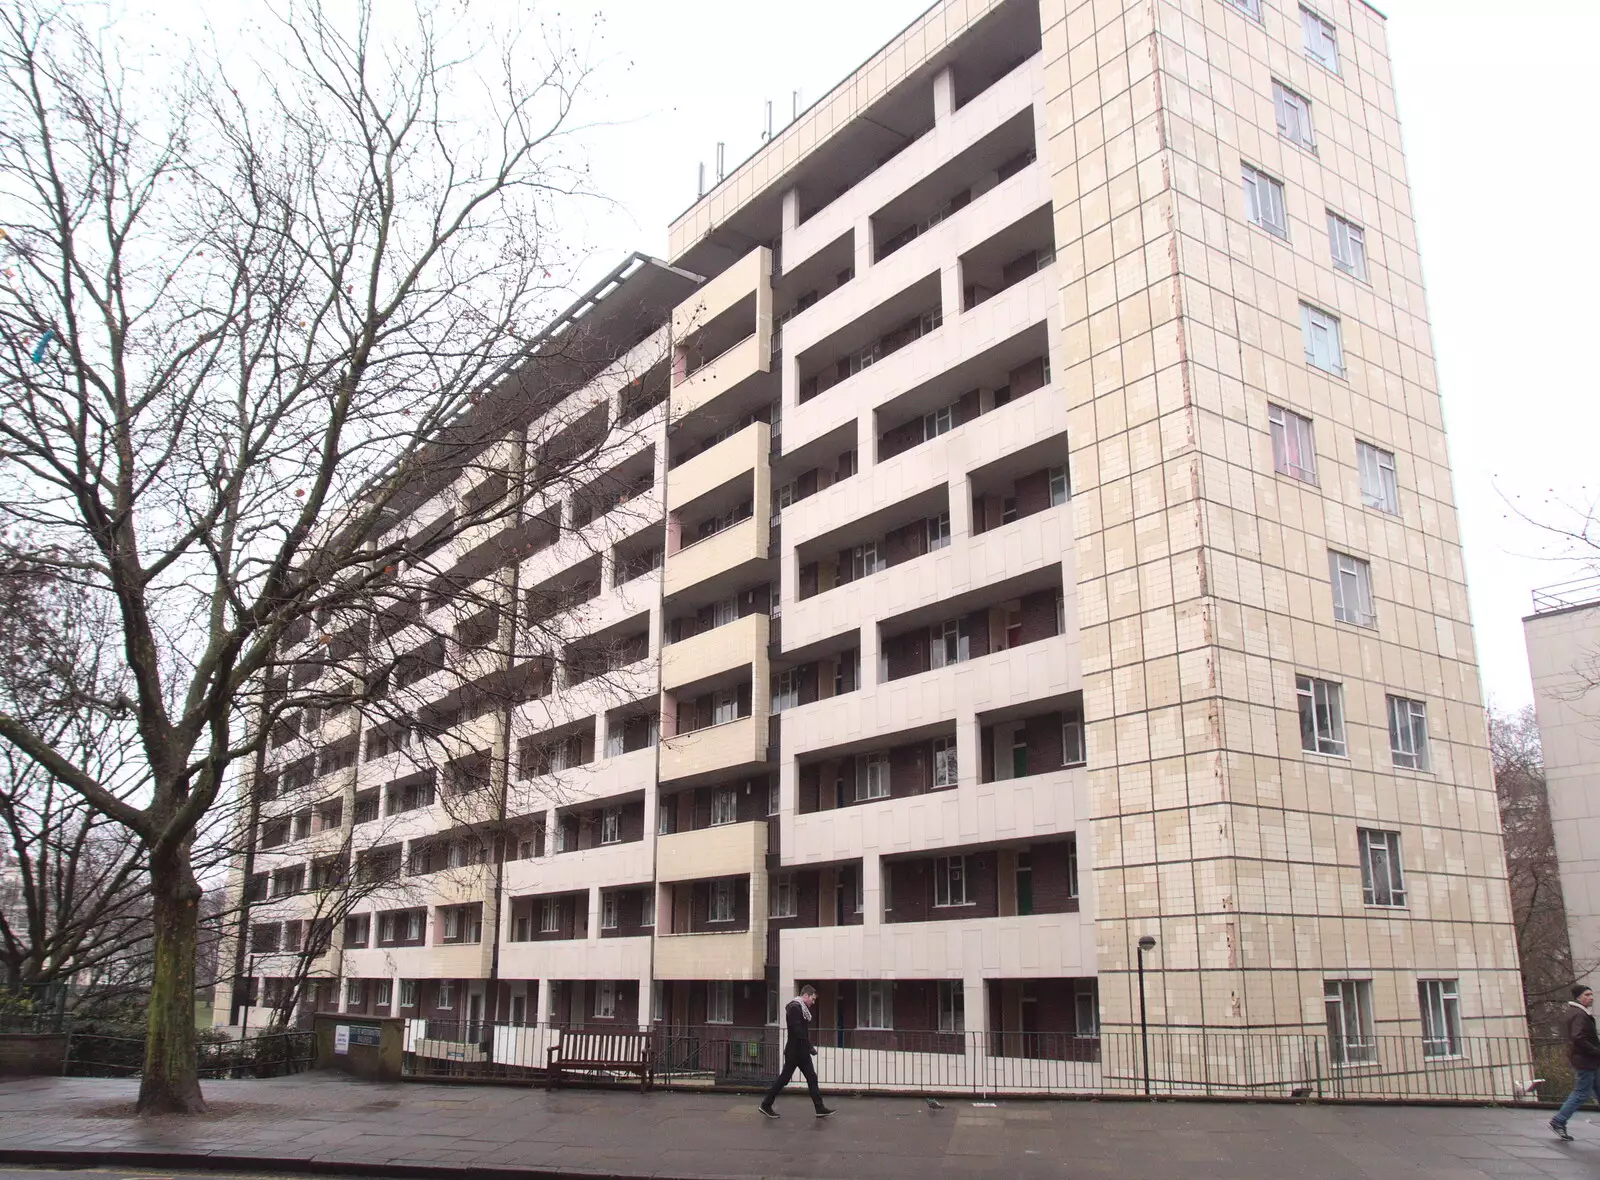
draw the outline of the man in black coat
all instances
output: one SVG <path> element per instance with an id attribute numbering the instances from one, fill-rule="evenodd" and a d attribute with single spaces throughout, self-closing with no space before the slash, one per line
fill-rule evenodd
<path id="1" fill-rule="evenodd" d="M 1593 1013 L 1594 993 L 1588 986 L 1577 984 L 1572 987 L 1572 999 L 1566 1008 L 1569 1060 L 1575 1075 L 1574 1088 L 1561 1108 L 1550 1121 L 1550 1126 L 1562 1140 L 1573 1140 L 1567 1129 L 1567 1122 L 1588 1098 L 1595 1097 L 1597 1076 L 1600 1072 L 1600 1038 Z"/>
<path id="2" fill-rule="evenodd" d="M 822 1118 L 834 1112 L 825 1106 L 820 1092 L 817 1074 L 811 1059 L 817 1052 L 809 1037 L 809 1026 L 817 994 L 814 987 L 807 985 L 786 1005 L 785 1014 L 787 1033 L 783 1068 L 766 1095 L 760 1106 L 761 1113 L 770 1119 L 780 1117 L 773 1107 L 774 1100 L 790 1081 L 797 1068 L 801 1071 L 807 1082 L 817 1118 Z"/>

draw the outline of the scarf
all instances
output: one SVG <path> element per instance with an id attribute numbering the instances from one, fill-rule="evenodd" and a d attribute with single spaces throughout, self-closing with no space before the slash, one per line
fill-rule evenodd
<path id="1" fill-rule="evenodd" d="M 790 1002 L 799 1004 L 804 1017 L 807 1022 L 811 1021 L 812 1017 L 810 1006 L 804 1002 L 803 998 L 798 995 Z"/>

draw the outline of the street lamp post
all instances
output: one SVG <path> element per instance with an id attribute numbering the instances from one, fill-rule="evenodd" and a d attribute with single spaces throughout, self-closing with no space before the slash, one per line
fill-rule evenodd
<path id="1" fill-rule="evenodd" d="M 1140 1014 L 1141 1049 L 1144 1095 L 1148 1098 L 1151 1094 L 1150 1064 L 1149 1059 L 1147 1010 L 1144 959 L 1145 952 L 1154 948 L 1157 940 L 1151 935 L 1144 935 L 1139 938 L 1137 945 L 1137 960 Z"/>

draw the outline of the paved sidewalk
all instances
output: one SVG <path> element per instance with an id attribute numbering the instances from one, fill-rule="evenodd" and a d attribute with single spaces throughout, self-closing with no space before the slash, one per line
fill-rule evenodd
<path id="1" fill-rule="evenodd" d="M 1548 1111 L 1520 1109 L 1004 1100 L 993 1107 L 945 1098 L 939 1110 L 918 1099 L 837 1097 L 834 1117 L 816 1121 L 799 1090 L 779 1101 L 780 1121 L 762 1119 L 753 1096 L 569 1089 L 552 1094 L 524 1088 L 362 1083 L 324 1072 L 270 1080 L 206 1083 L 213 1113 L 199 1119 L 129 1117 L 136 1084 L 125 1080 L 43 1078 L 0 1081 L 0 1161 L 34 1161 L 295 1170 L 495 1169 L 550 1175 L 675 1178 L 988 1178 L 1262 1178 L 1463 1180 L 1600 1176 L 1600 1118 L 1591 1111 L 1572 1120 L 1576 1143 L 1560 1144 L 1547 1129 Z"/>

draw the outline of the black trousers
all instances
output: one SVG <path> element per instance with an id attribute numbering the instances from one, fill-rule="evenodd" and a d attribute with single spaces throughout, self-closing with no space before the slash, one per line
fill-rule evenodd
<path id="1" fill-rule="evenodd" d="M 789 1083 L 797 1069 L 802 1073 L 808 1085 L 810 1097 L 816 1109 L 823 1109 L 824 1103 L 820 1092 L 817 1074 L 810 1053 L 795 1055 L 786 1053 L 783 1068 L 764 1098 L 763 1105 L 770 1108 L 775 1099 Z"/>

